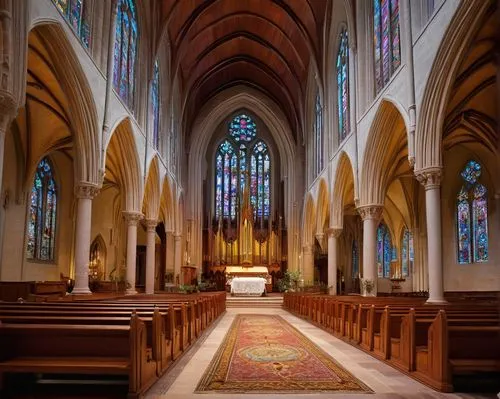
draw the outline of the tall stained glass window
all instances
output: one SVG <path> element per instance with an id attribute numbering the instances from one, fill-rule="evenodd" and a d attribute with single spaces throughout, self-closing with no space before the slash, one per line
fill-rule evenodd
<path id="1" fill-rule="evenodd" d="M 336 64 L 337 74 L 337 113 L 339 137 L 339 142 L 343 141 L 349 131 L 349 63 L 348 54 L 349 50 L 348 45 L 348 37 L 347 30 L 343 29 L 340 35 L 340 41 Z"/>
<path id="2" fill-rule="evenodd" d="M 266 143 L 257 137 L 257 130 L 255 122 L 247 115 L 243 114 L 237 116 L 229 123 L 228 136 L 218 147 L 215 159 L 215 213 L 216 219 L 225 218 L 235 219 L 238 211 L 238 206 L 244 200 L 243 196 L 247 191 L 252 208 L 254 218 L 261 218 L 266 219 L 270 216 L 271 196 L 271 161 L 268 147 Z"/>
<path id="3" fill-rule="evenodd" d="M 390 232 L 385 223 L 381 222 L 377 229 L 377 257 L 378 273 L 378 277 L 389 278 L 390 276 L 390 268 L 392 256 L 392 246 Z"/>
<path id="4" fill-rule="evenodd" d="M 457 196 L 457 204 L 456 208 L 457 218 L 457 228 L 458 260 L 460 264 L 466 264 L 474 262 L 484 262 L 488 261 L 488 227 L 487 188 L 478 182 L 481 175 L 482 169 L 480 164 L 473 160 L 469 160 L 461 172 L 461 176 L 464 182 Z"/>
<path id="5" fill-rule="evenodd" d="M 401 63 L 400 38 L 399 13 L 399 0 L 373 0 L 374 10 L 374 51 L 375 79 L 376 89 L 377 93 L 387 84 L 391 76 Z"/>
<path id="6" fill-rule="evenodd" d="M 30 203 L 28 219 L 27 245 L 26 254 L 28 259 L 47 261 L 53 261 L 55 257 L 55 242 L 57 207 L 57 189 L 53 174 L 53 169 L 48 159 L 44 157 L 39 164 L 36 170 L 30 196 Z"/>
<path id="7" fill-rule="evenodd" d="M 319 174 L 323 168 L 323 129 L 322 106 L 319 92 L 317 90 L 315 100 L 315 115 L 313 128 L 315 153 L 315 177 Z"/>
<path id="8" fill-rule="evenodd" d="M 160 120 L 160 111 L 159 74 L 159 70 L 158 61 L 156 60 L 154 64 L 152 85 L 151 90 L 151 97 L 153 125 L 152 128 L 153 145 L 155 149 L 159 149 L 159 142 Z"/>
<path id="9" fill-rule="evenodd" d="M 358 278 L 359 276 L 359 258 L 358 245 L 357 240 L 353 240 L 352 245 L 352 277 L 354 278 Z"/>
<path id="10" fill-rule="evenodd" d="M 60 12 L 61 12 L 77 34 L 86 48 L 89 48 L 90 44 L 90 22 L 88 2 L 84 0 L 52 0 Z"/>
<path id="11" fill-rule="evenodd" d="M 137 54 L 138 24 L 137 23 L 136 9 L 134 0 L 119 0 L 117 7 L 116 34 L 114 50 L 114 59 L 113 82 L 114 88 L 119 95 L 129 108 L 132 108 L 134 103 L 135 73 Z"/>
<path id="12" fill-rule="evenodd" d="M 407 277 L 410 275 L 413 265 L 414 256 L 413 243 L 413 236 L 411 232 L 406 228 L 403 231 L 401 242 L 401 273 L 403 277 Z"/>

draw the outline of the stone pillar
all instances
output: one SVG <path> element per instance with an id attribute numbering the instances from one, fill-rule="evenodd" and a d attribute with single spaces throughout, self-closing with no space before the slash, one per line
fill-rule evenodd
<path id="1" fill-rule="evenodd" d="M 382 215 L 383 207 L 379 205 L 374 205 L 372 206 L 366 206 L 358 208 L 358 211 L 363 221 L 363 280 L 371 280 L 373 283 L 373 290 L 369 293 L 365 292 L 362 285 L 361 289 L 364 296 L 377 296 L 377 282 L 378 278 L 377 263 L 377 240 L 376 233 L 379 222 Z"/>
<path id="2" fill-rule="evenodd" d="M 182 252 L 182 243 L 181 238 L 182 240 L 182 235 L 178 233 L 177 234 L 173 234 L 174 240 L 174 284 L 178 285 L 183 283 L 181 274 Z"/>
<path id="3" fill-rule="evenodd" d="M 306 286 L 307 285 L 312 285 L 314 282 L 314 257 L 311 245 L 305 245 L 303 248 L 303 263 L 302 278 Z"/>
<path id="4" fill-rule="evenodd" d="M 337 281 L 338 259 L 338 238 L 342 232 L 342 228 L 331 228 L 327 230 L 328 238 L 328 277 L 329 295 L 337 295 Z"/>
<path id="5" fill-rule="evenodd" d="M 429 296 L 427 303 L 432 304 L 447 303 L 444 298 L 443 277 L 442 252 L 441 204 L 440 192 L 441 174 L 441 168 L 433 168 L 424 170 L 418 172 L 417 179 L 425 187 L 426 209 L 427 245 L 427 264 L 429 279 Z"/>
<path id="6" fill-rule="evenodd" d="M 98 192 L 98 186 L 91 183 L 81 182 L 75 189 L 75 195 L 77 198 L 77 210 L 75 240 L 75 282 L 72 294 L 91 294 L 89 287 L 89 262 L 91 239 L 92 202 L 92 200 Z"/>
<path id="7" fill-rule="evenodd" d="M 155 280 L 155 262 L 156 232 L 157 220 L 151 219 L 147 219 L 144 223 L 146 227 L 147 233 L 146 265 L 146 271 L 145 294 L 154 294 Z"/>
<path id="8" fill-rule="evenodd" d="M 123 213 L 125 218 L 127 222 L 127 247 L 126 264 L 127 294 L 136 294 L 137 292 L 135 288 L 136 280 L 136 262 L 137 240 L 137 225 L 139 221 L 143 215 L 139 212 L 127 211 Z"/>

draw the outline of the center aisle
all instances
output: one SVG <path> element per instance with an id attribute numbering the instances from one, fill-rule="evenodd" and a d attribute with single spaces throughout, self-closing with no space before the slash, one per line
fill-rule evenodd
<path id="1" fill-rule="evenodd" d="M 199 382 L 217 351 L 237 314 L 279 315 L 332 357 L 357 378 L 373 390 L 373 394 L 313 393 L 315 399 L 323 399 L 335 397 L 362 398 L 420 398 L 456 398 L 473 397 L 468 395 L 441 394 L 417 382 L 398 371 L 346 343 L 317 327 L 292 315 L 285 310 L 273 308 L 229 308 L 216 325 L 210 330 L 181 358 L 177 364 L 152 387 L 145 397 L 152 398 L 186 399 L 191 398 L 239 398 L 243 399 L 262 398 L 311 398 L 311 394 L 286 394 L 280 393 L 260 394 L 194 393 Z"/>

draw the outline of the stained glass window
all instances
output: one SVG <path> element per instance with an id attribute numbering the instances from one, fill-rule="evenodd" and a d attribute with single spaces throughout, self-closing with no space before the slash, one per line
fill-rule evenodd
<path id="1" fill-rule="evenodd" d="M 399 66 L 401 62 L 399 14 L 399 0 L 373 0 L 374 8 L 374 58 L 376 91 L 379 92 L 388 82 L 393 73 Z"/>
<path id="2" fill-rule="evenodd" d="M 381 222 L 377 229 L 377 257 L 378 273 L 378 277 L 389 278 L 390 276 L 390 270 L 392 255 L 392 246 L 390 232 L 385 223 Z"/>
<path id="3" fill-rule="evenodd" d="M 315 143 L 315 177 L 319 174 L 323 168 L 323 136 L 322 132 L 323 128 L 321 99 L 319 92 L 317 90 L 315 100 L 315 116 L 313 128 L 313 131 Z"/>
<path id="4" fill-rule="evenodd" d="M 73 29 L 75 31 L 86 48 L 89 48 L 90 44 L 90 20 L 88 3 L 84 0 L 52 0 L 60 12 L 64 15 L 65 19 L 69 22 Z"/>
<path id="5" fill-rule="evenodd" d="M 352 245 L 352 277 L 354 278 L 358 278 L 359 276 L 359 257 L 357 240 L 353 240 Z"/>
<path id="6" fill-rule="evenodd" d="M 159 149 L 159 142 L 160 120 L 160 112 L 159 75 L 159 70 L 158 61 L 155 61 L 154 65 L 152 85 L 151 92 L 151 96 L 153 124 L 152 132 L 153 134 L 153 145 L 155 149 Z"/>
<path id="7" fill-rule="evenodd" d="M 464 181 L 463 185 L 457 196 L 457 228 L 458 260 L 460 264 L 466 264 L 474 262 L 483 262 L 488 261 L 488 229 L 487 188 L 478 182 L 481 175 L 481 165 L 473 160 L 469 160 L 461 172 L 461 176 Z"/>
<path id="8" fill-rule="evenodd" d="M 413 249 L 413 236 L 411 232 L 406 228 L 403 231 L 401 246 L 401 273 L 403 277 L 407 277 L 410 275 L 413 265 L 414 252 Z"/>
<path id="9" fill-rule="evenodd" d="M 33 184 L 31 189 L 30 202 L 28 221 L 27 246 L 26 250 L 27 258 L 31 259 L 47 261 L 54 261 L 54 256 L 57 209 L 57 190 L 55 181 L 53 175 L 53 169 L 48 159 L 44 158 L 39 164 L 35 173 Z"/>
<path id="10" fill-rule="evenodd" d="M 347 30 L 343 29 L 340 35 L 340 42 L 336 65 L 337 71 L 337 114 L 338 120 L 339 142 L 341 142 L 347 135 L 349 131 L 349 73 L 348 50 L 349 52 Z"/>
<path id="11" fill-rule="evenodd" d="M 134 100 L 135 78 L 135 70 L 137 55 L 137 49 L 138 29 L 135 4 L 134 0 L 119 0 L 117 8 L 116 33 L 114 51 L 114 59 L 113 82 L 114 88 L 119 95 L 129 108 L 133 108 Z"/>
<path id="12" fill-rule="evenodd" d="M 270 216 L 271 196 L 271 161 L 268 147 L 266 143 L 257 137 L 257 129 L 255 124 L 249 116 L 242 114 L 237 116 L 229 123 L 228 136 L 218 147 L 215 159 L 215 218 L 235 218 L 238 211 L 238 205 L 242 203 L 244 194 L 247 190 L 253 211 L 253 217 L 266 219 Z"/>

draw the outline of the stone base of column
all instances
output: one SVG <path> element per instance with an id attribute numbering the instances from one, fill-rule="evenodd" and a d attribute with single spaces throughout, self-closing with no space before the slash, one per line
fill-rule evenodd
<path id="1" fill-rule="evenodd" d="M 443 299 L 433 299 L 429 298 L 424 304 L 435 305 L 448 305 L 449 303 L 449 302 Z"/>
<path id="2" fill-rule="evenodd" d="M 127 288 L 125 294 L 128 295 L 132 295 L 137 294 L 137 292 L 135 288 Z"/>
<path id="3" fill-rule="evenodd" d="M 329 289 L 329 295 L 337 295 L 336 289 L 332 287 L 330 288 Z"/>
<path id="4" fill-rule="evenodd" d="M 73 295 L 88 295 L 92 294 L 92 293 L 88 287 L 78 288 L 74 287 L 71 293 Z"/>

